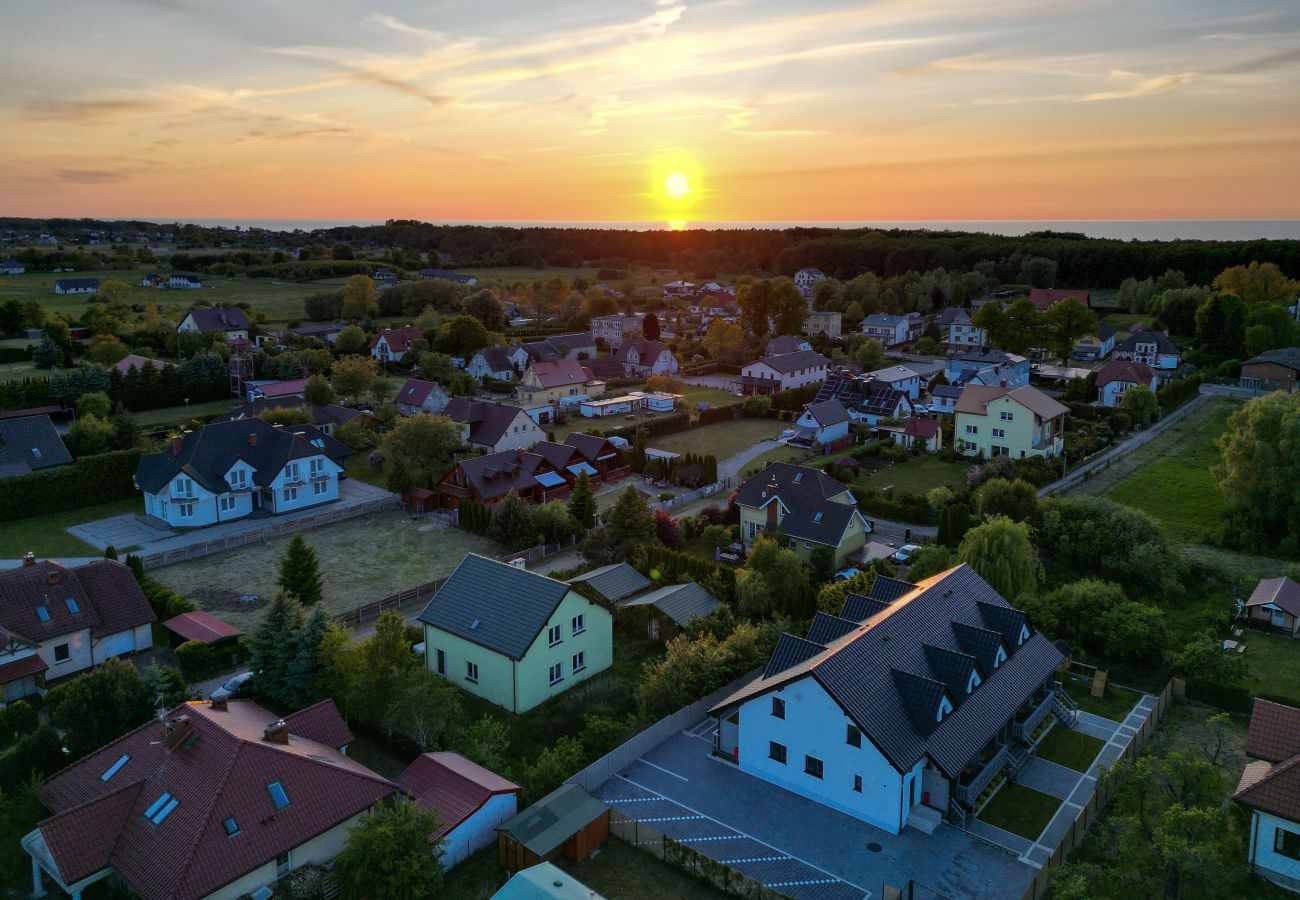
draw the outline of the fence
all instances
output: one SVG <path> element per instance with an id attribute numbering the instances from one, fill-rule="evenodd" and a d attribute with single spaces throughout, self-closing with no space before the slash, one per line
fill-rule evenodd
<path id="1" fill-rule="evenodd" d="M 520 558 L 524 559 L 526 564 L 548 556 L 557 554 L 565 551 L 576 545 L 577 537 L 571 536 L 567 542 L 538 545 L 519 551 L 499 555 L 494 558 L 500 562 L 508 562 Z"/>
<path id="2" fill-rule="evenodd" d="M 146 570 L 202 557 L 249 544 L 258 542 L 396 507 L 401 503 L 396 497 L 391 495 L 370 500 L 349 507 L 337 507 L 308 516 L 276 522 L 263 527 L 211 540 L 197 542 L 184 547 L 142 555 L 141 562 Z"/>
<path id="3" fill-rule="evenodd" d="M 669 510 L 686 506 L 702 498 L 717 495 L 721 495 L 730 488 L 732 479 L 728 477 L 724 477 L 717 482 L 674 497 L 668 500 L 658 502 L 663 510 Z"/>
<path id="4" fill-rule="evenodd" d="M 444 577 L 356 607 L 332 617 L 334 622 L 351 627 L 356 627 L 365 622 L 377 619 L 383 611 L 400 611 L 403 607 L 426 603 L 446 581 Z"/>
<path id="5" fill-rule="evenodd" d="M 1113 790 L 1109 782 L 1103 779 L 1049 857 L 1022 896 L 1022 900 L 1037 900 L 1046 893 L 1052 880 L 1053 870 L 1063 865 L 1071 853 L 1084 841 L 1089 826 L 1104 809 L 1111 798 Z M 1164 717 L 1171 701 L 1174 683 L 1170 680 L 1158 696 L 1155 708 L 1126 747 L 1117 762 L 1121 760 L 1134 761 Z"/>

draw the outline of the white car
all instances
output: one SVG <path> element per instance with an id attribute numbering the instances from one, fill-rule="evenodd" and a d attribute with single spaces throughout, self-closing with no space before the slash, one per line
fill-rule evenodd
<path id="1" fill-rule="evenodd" d="M 894 561 L 901 564 L 905 564 L 917 553 L 922 549 L 919 545 L 911 544 L 906 544 L 893 554 L 890 558 Z"/>
<path id="2" fill-rule="evenodd" d="M 254 676 L 253 671 L 246 671 L 235 675 L 211 693 L 211 699 L 221 700 L 239 696 L 244 690 L 246 685 Z"/>

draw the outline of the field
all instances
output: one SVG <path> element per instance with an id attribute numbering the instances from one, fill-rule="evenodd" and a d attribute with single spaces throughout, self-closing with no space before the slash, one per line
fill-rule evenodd
<path id="1" fill-rule="evenodd" d="M 491 281 L 509 285 L 518 282 L 531 283 L 537 281 L 546 281 L 558 277 L 568 282 L 578 278 L 584 279 L 589 283 L 596 282 L 597 268 L 569 268 L 565 267 L 545 268 L 517 267 L 485 267 L 483 268 L 465 268 L 457 269 L 457 273 L 475 276 L 482 282 Z"/>
<path id="2" fill-rule="evenodd" d="M 1248 630 L 1240 640 L 1248 645 L 1245 655 L 1248 661 L 1250 674 L 1245 685 L 1252 695 L 1263 693 L 1288 697 L 1300 700 L 1300 640 Z"/>
<path id="3" fill-rule="evenodd" d="M 763 440 L 777 437 L 782 429 L 781 423 L 770 419 L 741 419 L 733 422 L 719 423 L 691 428 L 685 431 L 648 439 L 648 447 L 678 453 L 711 454 L 721 461 Z"/>
<path id="4" fill-rule="evenodd" d="M 864 475 L 851 486 L 861 490 L 882 490 L 892 487 L 896 495 L 907 493 L 923 496 L 934 487 L 945 486 L 956 489 L 966 485 L 965 471 L 971 466 L 968 462 L 944 460 L 934 455 L 923 455 L 892 466 L 870 475 Z"/>
<path id="5" fill-rule="evenodd" d="M 439 528 L 412 520 L 399 510 L 365 516 L 329 525 L 303 533 L 308 543 L 316 550 L 324 580 L 324 601 L 327 612 L 337 613 L 449 574 L 469 551 L 494 556 L 500 549 L 487 539 L 456 528 Z M 283 537 L 151 571 L 153 577 L 235 625 L 247 629 L 254 621 L 261 603 L 249 607 L 236 599 L 241 595 L 255 595 L 264 601 L 274 595 L 279 563 L 290 537 Z"/>
<path id="6" fill-rule="evenodd" d="M 1104 320 L 1116 329 L 1116 341 L 1124 339 L 1131 334 L 1134 325 L 1141 324 L 1149 328 L 1153 325 L 1153 317 L 1148 315 L 1123 313 L 1112 313 L 1104 316 Z"/>
<path id="7" fill-rule="evenodd" d="M 0 381 L 16 380 L 36 375 L 48 375 L 49 371 L 43 372 L 36 368 L 35 364 L 29 361 L 0 364 Z"/>
<path id="8" fill-rule="evenodd" d="M 139 427 L 151 429 L 183 424 L 194 418 L 199 418 L 227 413 L 234 407 L 234 400 L 215 400 L 211 401 L 191 403 L 187 406 L 167 407 L 133 413 L 133 417 Z"/>
<path id="9" fill-rule="evenodd" d="M 65 531 L 70 526 L 127 513 L 143 513 L 142 500 L 138 497 L 73 510 L 0 523 L 0 559 L 15 559 L 30 551 L 39 558 L 60 557 L 100 557 L 102 552 Z"/>

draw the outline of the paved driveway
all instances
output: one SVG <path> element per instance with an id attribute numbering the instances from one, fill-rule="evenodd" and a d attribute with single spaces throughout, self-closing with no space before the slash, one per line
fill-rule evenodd
<path id="1" fill-rule="evenodd" d="M 879 897 L 885 882 L 905 889 L 910 878 L 952 898 L 982 898 L 1020 895 L 1031 881 L 1035 870 L 1011 854 L 994 848 L 945 823 L 930 836 L 909 828 L 896 836 L 754 777 L 711 757 L 713 721 L 709 719 L 665 741 L 594 791 L 612 807 L 797 900 L 859 900 L 864 897 Z"/>

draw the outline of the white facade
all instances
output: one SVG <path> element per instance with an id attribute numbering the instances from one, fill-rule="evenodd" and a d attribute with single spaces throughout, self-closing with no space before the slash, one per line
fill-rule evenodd
<path id="1" fill-rule="evenodd" d="M 1300 891 L 1300 858 L 1286 854 L 1297 852 L 1295 848 L 1300 842 L 1300 824 L 1257 810 L 1252 810 L 1251 828 L 1249 845 L 1249 860 L 1257 874 L 1292 890 Z"/>
<path id="2" fill-rule="evenodd" d="M 923 382 L 920 375 L 913 370 L 904 366 L 893 366 L 868 373 L 867 379 L 887 384 L 907 395 L 908 399 L 915 401 L 919 398 L 923 386 Z"/>
<path id="3" fill-rule="evenodd" d="M 466 371 L 481 382 L 486 378 L 507 381 L 513 380 L 528 367 L 530 361 L 527 352 L 521 347 L 513 346 L 508 349 L 510 362 L 519 368 L 494 369 L 482 351 L 477 352 L 465 367 Z"/>
<path id="4" fill-rule="evenodd" d="M 906 343 L 909 338 L 911 324 L 907 317 L 883 314 L 877 314 L 864 318 L 861 322 L 861 329 L 863 334 L 877 340 L 886 347 L 890 347 Z"/>
<path id="5" fill-rule="evenodd" d="M 793 277 L 794 285 L 801 289 L 812 288 L 818 281 L 825 280 L 829 277 L 819 269 L 815 268 L 804 268 L 797 271 Z"/>
<path id="6" fill-rule="evenodd" d="M 518 796 L 514 793 L 491 796 L 487 802 L 445 836 L 443 867 L 449 870 L 477 851 L 497 842 L 496 828 L 511 818 L 518 812 Z"/>
<path id="7" fill-rule="evenodd" d="M 1125 392 L 1131 388 L 1137 386 L 1135 382 L 1116 380 L 1098 388 L 1098 400 L 1102 406 L 1111 407 L 1118 406 Z M 1157 379 L 1154 375 L 1147 386 L 1154 392 L 1156 388 Z"/>
<path id="8" fill-rule="evenodd" d="M 255 509 L 266 509 L 275 515 L 339 499 L 339 476 L 343 468 L 323 454 L 290 461 L 264 489 L 254 484 L 252 467 L 241 461 L 232 466 L 225 478 L 227 490 L 214 494 L 184 473 L 174 476 L 162 490 L 156 493 L 144 492 L 145 512 L 175 527 L 199 527 L 246 517 Z"/>
<path id="9" fill-rule="evenodd" d="M 305 842 L 288 853 L 288 871 L 312 864 L 324 864 L 330 862 L 341 852 L 349 831 L 361 820 L 361 815 L 357 815 Z M 261 887 L 273 887 L 278 880 L 276 860 L 270 860 L 241 877 L 210 894 L 206 900 L 236 900 L 247 896 Z"/>
<path id="10" fill-rule="evenodd" d="M 202 333 L 200 328 L 194 320 L 192 314 L 187 314 L 186 316 L 177 327 L 177 332 L 185 332 Z M 221 332 L 232 340 L 238 338 L 248 339 L 248 333 L 246 329 L 235 329 Z"/>
<path id="11" fill-rule="evenodd" d="M 742 370 L 742 376 L 776 381 L 778 390 L 783 391 L 825 381 L 826 375 L 826 367 L 824 363 L 787 372 L 782 372 L 772 367 L 762 360 L 758 360 L 745 366 Z"/>

